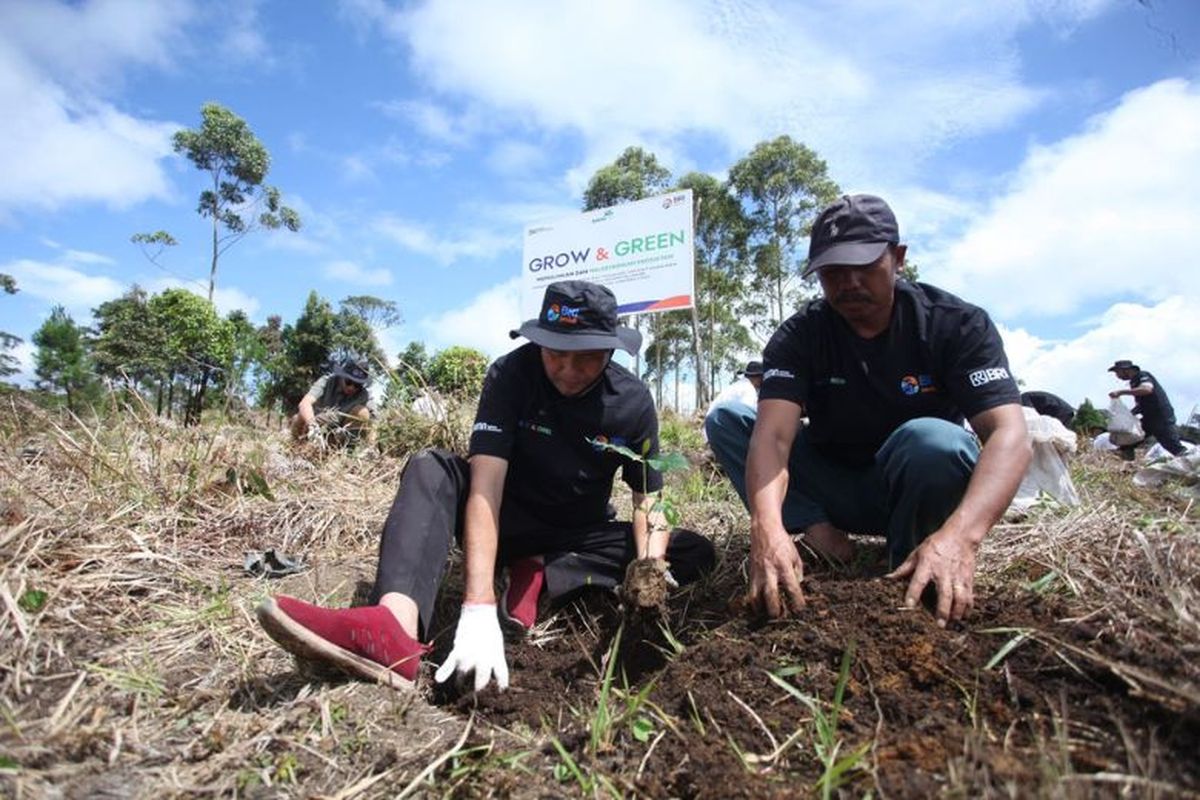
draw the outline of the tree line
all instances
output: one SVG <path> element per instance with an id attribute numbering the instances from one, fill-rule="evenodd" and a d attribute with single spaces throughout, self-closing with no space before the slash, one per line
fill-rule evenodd
<path id="1" fill-rule="evenodd" d="M 97 308 L 93 326 L 80 326 L 58 306 L 34 336 L 39 387 L 64 393 L 72 409 L 92 399 L 100 380 L 147 394 L 158 413 L 195 423 L 203 409 L 219 402 L 228 408 L 251 396 L 266 409 L 291 407 L 336 354 L 354 352 L 385 363 L 373 330 L 400 322 L 396 304 L 370 295 L 344 298 L 337 309 L 313 292 L 296 322 L 285 326 L 277 315 L 257 327 L 239 310 L 221 319 L 212 303 L 220 255 L 254 229 L 300 230 L 300 215 L 280 203 L 280 190 L 263 184 L 270 165 L 269 152 L 240 117 L 216 103 L 202 106 L 200 126 L 175 133 L 174 148 L 206 176 L 196 211 L 210 221 L 208 301 L 179 288 L 152 295 L 137 287 Z M 674 380 L 673 406 L 679 408 L 681 378 L 694 378 L 694 406 L 701 409 L 714 395 L 717 384 L 760 350 L 769 335 L 815 287 L 799 278 L 805 257 L 798 250 L 818 211 L 841 193 L 823 160 L 809 148 L 785 135 L 759 143 L 729 168 L 725 181 L 693 170 L 675 179 L 654 154 L 633 146 L 593 174 L 583 194 L 582 209 L 590 211 L 676 190 L 691 189 L 695 202 L 695 305 L 692 309 L 636 316 L 631 323 L 646 335 L 645 357 L 636 359 L 635 371 L 652 385 L 659 408 L 666 404 L 666 382 Z M 391 378 L 404 393 L 428 379 L 432 360 L 416 342 L 401 357 L 401 367 Z M 154 264 L 178 241 L 167 231 L 135 234 L 132 239 Z M 447 357 L 455 365 L 437 378 L 461 389 L 453 375 L 478 373 L 478 353 L 464 349 Z M 0 376 L 17 371 L 15 361 L 7 351 L 21 340 L 0 331 Z M 0 288 L 9 293 L 17 291 L 10 276 L 0 275 Z"/>
<path id="2" fill-rule="evenodd" d="M 583 195 L 583 210 L 589 211 L 676 190 L 691 189 L 695 205 L 695 308 L 634 317 L 633 325 L 646 334 L 645 365 L 639 359 L 634 368 L 653 386 L 658 407 L 664 406 L 667 377 L 674 378 L 673 405 L 678 409 L 681 375 L 694 377 L 694 407 L 701 408 L 713 397 L 718 380 L 743 365 L 748 354 L 757 354 L 772 332 L 814 288 L 799 279 L 805 257 L 796 250 L 820 209 L 837 198 L 841 190 L 829 175 L 826 163 L 811 149 L 785 135 L 759 143 L 732 165 L 724 182 L 709 174 L 691 171 L 675 179 L 654 154 L 633 146 L 592 176 Z"/>

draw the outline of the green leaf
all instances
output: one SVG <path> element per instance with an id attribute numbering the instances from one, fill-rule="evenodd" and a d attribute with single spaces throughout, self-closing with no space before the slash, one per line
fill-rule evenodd
<path id="1" fill-rule="evenodd" d="M 685 456 L 679 452 L 670 452 L 646 459 L 646 463 L 651 467 L 660 472 L 664 472 L 687 469 L 689 464 Z"/>
<path id="2" fill-rule="evenodd" d="M 1005 643 L 989 661 L 985 665 L 983 669 L 987 671 L 992 669 L 1002 662 L 1010 653 L 1031 635 L 1032 631 L 1028 630 L 1019 630 L 1015 636 Z"/>
<path id="3" fill-rule="evenodd" d="M 642 445 L 642 456 L 646 456 L 650 451 L 652 444 L 651 439 L 646 439 Z"/>
<path id="4" fill-rule="evenodd" d="M 18 600 L 18 604 L 22 610 L 28 613 L 35 613 L 41 610 L 45 605 L 49 596 L 46 591 L 34 589 L 31 589 L 24 592 Z"/>
<path id="5" fill-rule="evenodd" d="M 20 764 L 14 759 L 5 755 L 0 755 L 0 769 L 5 770 L 16 770 L 20 768 Z"/>
<path id="6" fill-rule="evenodd" d="M 631 724 L 631 730 L 634 737 L 637 741 L 644 743 L 648 741 L 654 732 L 654 725 L 652 720 L 645 716 L 640 716 Z"/>

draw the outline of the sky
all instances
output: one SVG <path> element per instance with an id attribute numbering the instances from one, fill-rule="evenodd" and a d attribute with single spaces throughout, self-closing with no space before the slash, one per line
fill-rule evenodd
<path id="1" fill-rule="evenodd" d="M 20 293 L 0 296 L 0 329 L 26 338 L 17 353 L 32 375 L 31 336 L 57 303 L 86 325 L 94 307 L 137 284 L 154 292 L 175 285 L 207 293 L 209 231 L 195 209 L 204 176 L 170 147 L 173 131 L 199 125 L 201 104 L 216 101 L 244 118 L 272 155 L 268 180 L 303 217 L 301 232 L 254 231 L 222 256 L 217 279 L 218 310 L 242 309 L 260 324 L 273 313 L 293 322 L 312 289 L 331 301 L 365 293 L 397 302 L 405 323 L 379 333 L 391 355 L 418 339 L 431 351 L 461 343 L 497 356 L 514 346 L 524 225 L 577 213 L 588 177 L 632 144 L 648 149 L 677 176 L 696 169 L 720 178 L 758 142 L 785 134 L 817 151 L 843 191 L 878 193 L 891 203 L 922 278 L 987 309 L 1002 332 L 1014 374 L 1028 387 L 1103 405 L 1117 383 L 1105 368 L 1126 357 L 1155 373 L 1183 419 L 1200 399 L 1200 270 L 1187 264 L 1200 254 L 1200 4 L 1193 0 L 849 0 L 798 2 L 651 0 L 487 2 L 102 0 L 0 0 L 0 128 L 0 271 L 16 278 Z M 180 243 L 152 264 L 129 237 L 163 228 Z"/>

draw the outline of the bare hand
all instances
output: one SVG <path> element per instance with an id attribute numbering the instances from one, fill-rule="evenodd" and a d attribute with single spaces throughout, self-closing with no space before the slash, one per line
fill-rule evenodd
<path id="1" fill-rule="evenodd" d="M 1109 392 L 1110 399 L 1115 399 L 1122 395 L 1122 390 L 1114 390 Z"/>
<path id="2" fill-rule="evenodd" d="M 797 611 L 805 606 L 801 584 L 803 565 L 795 545 L 787 533 L 781 530 L 776 533 L 762 536 L 751 535 L 750 560 L 750 586 L 747 600 L 751 607 L 766 613 L 768 617 L 777 618 L 783 615 L 787 610 L 781 600 L 779 588 L 781 582 L 792 609 Z"/>
<path id="3" fill-rule="evenodd" d="M 961 535 L 940 529 L 930 535 L 898 568 L 888 574 L 888 578 L 911 578 L 904 600 L 907 607 L 915 607 L 928 584 L 932 581 L 936 587 L 937 597 L 936 618 L 939 626 L 944 627 L 948 621 L 962 620 L 973 607 L 973 588 L 976 547 Z"/>

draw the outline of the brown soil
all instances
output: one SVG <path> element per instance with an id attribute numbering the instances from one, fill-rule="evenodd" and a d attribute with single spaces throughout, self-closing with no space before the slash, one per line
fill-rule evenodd
<path id="1" fill-rule="evenodd" d="M 690 632 L 683 651 L 676 655 L 658 631 L 634 641 L 613 601 L 595 597 L 587 609 L 570 608 L 561 613 L 562 636 L 510 646 L 511 690 L 460 695 L 444 689 L 435 690 L 434 702 L 505 730 L 553 735 L 586 777 L 607 775 L 618 794 L 654 797 L 761 797 L 818 794 L 822 771 L 811 705 L 836 723 L 837 760 L 865 748 L 839 782 L 848 796 L 913 797 L 1035 796 L 1075 786 L 1067 796 L 1116 796 L 1130 782 L 1110 782 L 1109 775 L 1133 776 L 1134 796 L 1170 796 L 1181 787 L 1200 788 L 1200 769 L 1194 759 L 1200 740 L 1196 708 L 1137 680 L 1136 674 L 1175 675 L 1182 692 L 1195 692 L 1194 676 L 1176 654 L 1109 646 L 1093 637 L 1098 627 L 1059 621 L 1069 614 L 1064 601 L 1027 592 L 1015 597 L 983 594 L 968 624 L 939 628 L 927 609 L 902 609 L 903 583 L 827 573 L 806 579 L 807 609 L 791 618 L 768 623 L 730 615 L 728 600 L 692 595 L 689 615 L 716 623 Z M 550 744 L 535 756 L 544 760 L 517 793 L 528 796 L 578 791 L 577 779 L 560 767 L 565 784 L 538 783 L 566 759 Z M 608 704 L 616 722 L 597 738 L 597 692 L 614 633 L 623 634 Z M 474 774 L 470 794 L 511 793 L 512 775 L 480 768 Z M 840 710 L 833 703 L 844 657 L 850 661 Z M 1032 633 L 1001 659 L 996 656 L 1021 630 Z M 628 715 L 629 699 L 648 686 L 645 702 Z"/>
<path id="2" fill-rule="evenodd" d="M 667 564 L 663 559 L 648 558 L 636 560 L 629 565 L 622 588 L 623 599 L 629 606 L 631 611 L 644 612 L 658 612 L 664 609 L 667 601 L 668 587 L 666 579 Z"/>

